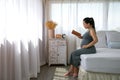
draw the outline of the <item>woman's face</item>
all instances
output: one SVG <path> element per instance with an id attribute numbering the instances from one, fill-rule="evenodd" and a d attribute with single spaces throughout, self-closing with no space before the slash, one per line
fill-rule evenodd
<path id="1" fill-rule="evenodd" d="M 83 25 L 85 28 L 89 28 L 89 23 L 85 23 L 85 21 L 83 21 Z"/>

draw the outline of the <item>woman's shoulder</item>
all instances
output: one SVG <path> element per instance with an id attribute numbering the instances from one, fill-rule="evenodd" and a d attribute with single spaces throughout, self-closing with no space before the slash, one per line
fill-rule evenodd
<path id="1" fill-rule="evenodd" d="M 89 33 L 92 34 L 96 34 L 95 28 L 94 30 L 93 28 L 89 30 Z"/>

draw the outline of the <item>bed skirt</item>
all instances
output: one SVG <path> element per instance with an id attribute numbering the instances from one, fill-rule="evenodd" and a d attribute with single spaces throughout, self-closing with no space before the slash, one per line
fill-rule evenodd
<path id="1" fill-rule="evenodd" d="M 120 74 L 106 73 L 92 72 L 85 71 L 85 70 L 80 67 L 79 73 L 78 80 L 120 80 Z"/>

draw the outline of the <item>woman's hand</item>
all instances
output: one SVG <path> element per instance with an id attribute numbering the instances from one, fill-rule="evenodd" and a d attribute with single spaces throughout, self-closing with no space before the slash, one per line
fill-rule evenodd
<path id="1" fill-rule="evenodd" d="M 82 48 L 88 48 L 88 46 L 87 45 L 83 45 Z"/>
<path id="2" fill-rule="evenodd" d="M 76 37 L 78 37 L 78 38 L 82 39 L 82 36 L 80 35 Z"/>

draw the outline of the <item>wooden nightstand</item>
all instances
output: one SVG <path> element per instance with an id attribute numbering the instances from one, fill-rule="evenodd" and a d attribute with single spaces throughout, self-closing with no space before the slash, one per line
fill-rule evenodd
<path id="1" fill-rule="evenodd" d="M 66 54 L 67 56 L 67 46 L 66 39 L 49 39 L 49 66 L 52 64 L 62 64 L 67 65 L 67 59 L 65 58 L 67 58 Z"/>

